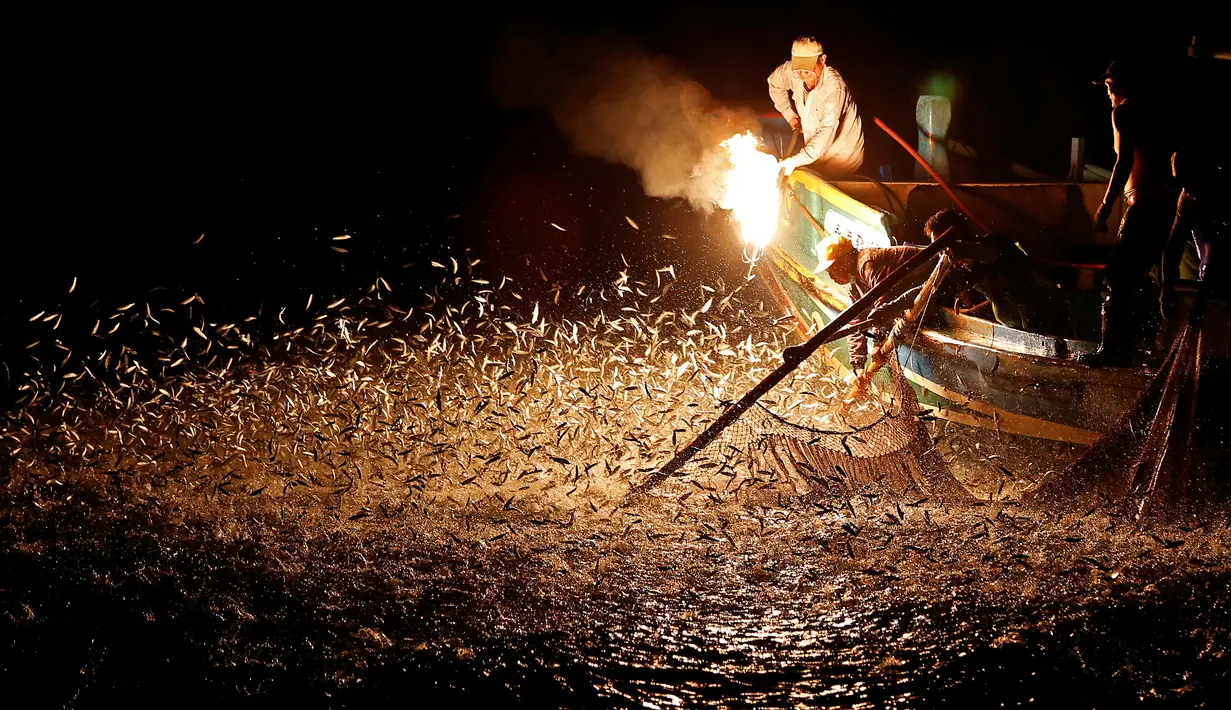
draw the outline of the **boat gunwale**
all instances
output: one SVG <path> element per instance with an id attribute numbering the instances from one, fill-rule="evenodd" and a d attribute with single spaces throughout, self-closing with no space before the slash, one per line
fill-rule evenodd
<path id="1" fill-rule="evenodd" d="M 1101 380 L 1105 378 L 1122 379 L 1127 372 L 1142 378 L 1150 376 L 1150 370 L 1142 368 L 1088 368 L 1077 365 L 1072 360 L 1014 347 L 1005 347 L 994 342 L 978 341 L 960 336 L 974 329 L 958 327 L 938 327 L 934 322 L 920 331 L 957 342 L 966 347 L 977 348 L 1001 356 L 1030 361 L 1037 367 L 1077 373 L 1088 379 Z M 771 264 L 815 301 L 822 297 L 821 305 L 840 309 L 849 305 L 849 297 L 813 276 L 787 253 L 776 248 L 771 254 Z M 1088 341 L 1071 339 L 1014 329 L 985 319 L 958 313 L 949 308 L 941 307 L 945 319 L 951 322 L 964 322 L 987 328 L 996 328 L 1037 338 L 1058 345 L 1062 341 L 1070 352 L 1092 351 L 1098 344 Z M 805 281 L 805 273 L 810 277 Z"/>

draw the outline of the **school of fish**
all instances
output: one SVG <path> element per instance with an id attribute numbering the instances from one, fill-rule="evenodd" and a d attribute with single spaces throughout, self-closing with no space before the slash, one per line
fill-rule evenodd
<path id="1" fill-rule="evenodd" d="M 19 384 L 19 403 L 0 420 L 0 447 L 8 499 L 23 506 L 3 523 L 16 530 L 41 517 L 78 515 L 110 530 L 109 513 L 161 531 L 164 547 L 247 544 L 272 585 L 289 589 L 309 578 L 345 611 L 364 607 L 365 592 L 345 580 L 358 573 L 417 599 L 464 567 L 470 576 L 463 595 L 472 608 L 450 614 L 472 647 L 497 624 L 503 637 L 557 628 L 580 635 L 591 623 L 632 630 L 628 610 L 656 599 L 686 598 L 695 609 L 671 607 L 657 613 L 686 625 L 730 594 L 757 610 L 784 608 L 804 626 L 838 612 L 924 602 L 1052 606 L 1115 595 L 1149 604 L 1197 575 L 1226 580 L 1228 530 L 1217 526 L 1144 532 L 1098 511 L 1066 517 L 1020 509 L 1015 496 L 1066 455 L 1056 446 L 1051 461 L 999 439 L 932 422 L 936 444 L 983 503 L 961 511 L 886 494 L 817 497 L 806 484 L 743 464 L 690 470 L 645 499 L 629 500 L 629 486 L 640 482 L 778 364 L 795 325 L 770 307 L 758 281 L 691 283 L 672 265 L 625 264 L 604 283 L 565 289 L 547 282 L 533 294 L 464 253 L 430 262 L 438 281 L 413 294 L 397 294 L 381 276 L 361 295 L 268 308 L 244 322 L 215 322 L 200 295 L 153 294 L 147 302 L 115 303 L 87 324 L 86 345 L 71 349 L 60 342 L 63 315 L 52 311 L 29 315 L 47 334 L 28 345 L 40 362 Z M 843 381 L 820 357 L 814 357 L 763 400 L 776 413 L 816 427 L 833 416 Z M 372 621 L 338 644 L 374 649 L 405 643 L 412 654 L 454 643 L 435 621 L 412 632 Z M 598 679 L 601 694 L 658 702 L 685 691 Z M 243 593 L 232 591 L 223 613 L 237 629 L 250 629 Z M 341 685 L 362 676 L 337 648 L 329 657 Z M 1226 648 L 1227 631 L 1220 616 L 1201 633 L 1210 648 Z M 211 652 L 229 662 L 250 662 L 240 649 L 219 647 Z M 744 631 L 765 617 L 759 611 L 736 623 Z M 1014 631 L 1003 631 L 997 643 L 1014 644 Z M 261 332 L 258 320 L 280 326 Z"/>

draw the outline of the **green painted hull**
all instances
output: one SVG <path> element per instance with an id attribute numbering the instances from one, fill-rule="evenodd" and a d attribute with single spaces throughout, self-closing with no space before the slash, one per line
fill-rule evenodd
<path id="1" fill-rule="evenodd" d="M 898 349 L 898 359 L 922 404 L 933 408 L 939 416 L 968 424 L 1034 436 L 1089 444 L 1138 399 L 1151 377 L 1145 370 L 1117 369 L 1095 370 L 1074 364 L 1068 355 L 1096 347 L 1090 340 L 1068 340 L 1016 330 L 933 306 L 918 334 Z M 935 199 L 935 185 L 910 183 L 831 183 L 799 170 L 789 184 L 800 200 L 785 200 L 782 226 L 775 242 L 774 271 L 791 308 L 819 326 L 828 322 L 850 302 L 845 289 L 833 283 L 825 272 L 815 273 L 819 235 L 799 207 L 804 206 L 827 230 L 847 233 L 859 247 L 922 242 L 922 224 L 932 212 L 950 206 Z M 1085 248 L 1096 248 L 1108 237 L 1093 233 L 1087 213 L 1102 199 L 1100 185 L 1011 185 L 955 186 L 964 201 L 994 229 L 1023 234 L 1030 253 L 1068 264 L 1066 285 L 1097 321 L 1097 268 L 1076 260 Z M 829 344 L 835 360 L 849 368 L 845 341 Z M 1089 333 L 1090 323 L 1080 322 L 1074 328 Z"/>

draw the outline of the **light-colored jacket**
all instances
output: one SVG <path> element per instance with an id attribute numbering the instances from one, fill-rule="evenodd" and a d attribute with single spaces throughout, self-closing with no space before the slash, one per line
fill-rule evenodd
<path id="1" fill-rule="evenodd" d="M 803 149 L 796 154 L 787 158 L 795 167 L 810 167 L 823 175 L 853 174 L 863 164 L 864 140 L 861 121 L 855 103 L 842 77 L 833 67 L 826 65 L 815 89 L 808 91 L 801 80 L 795 77 L 791 69 L 791 62 L 787 61 L 775 69 L 768 78 L 770 96 L 776 108 L 789 122 L 797 116 L 800 120 L 804 141 Z"/>

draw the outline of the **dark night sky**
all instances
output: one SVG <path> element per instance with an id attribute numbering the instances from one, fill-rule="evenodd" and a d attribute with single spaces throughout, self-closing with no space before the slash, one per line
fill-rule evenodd
<path id="1" fill-rule="evenodd" d="M 550 120 L 532 112 L 503 113 L 489 104 L 483 88 L 505 35 L 522 31 L 625 37 L 674 59 L 721 100 L 765 100 L 765 75 L 788 55 L 793 36 L 810 32 L 825 42 L 831 63 L 843 72 L 865 118 L 879 116 L 909 136 L 916 97 L 928 76 L 945 71 L 957 78 L 959 95 L 951 136 L 1007 159 L 1062 173 L 1071 136 L 1088 136 L 1090 162 L 1110 164 L 1106 98 L 1089 80 L 1126 49 L 1181 61 L 1199 19 L 1133 6 L 1112 23 L 1073 10 L 1072 3 L 982 4 L 974 9 L 923 3 L 804 4 L 661 2 L 487 9 L 470 5 L 393 13 L 215 14 L 180 19 L 116 14 L 31 19 L 24 27 L 6 93 L 10 128 L 7 155 L 10 215 L 1 319 L 59 304 L 73 276 L 83 279 L 75 298 L 123 300 L 156 286 L 209 293 L 218 301 L 344 292 L 380 273 L 468 246 L 558 257 L 524 224 L 584 219 L 590 207 L 606 208 L 612 221 L 643 208 L 636 175 L 626 169 L 574 156 Z M 910 174 L 911 160 L 865 119 L 870 165 L 891 164 L 898 175 Z M 352 253 L 342 259 L 326 248 L 330 236 L 354 233 Z"/>

